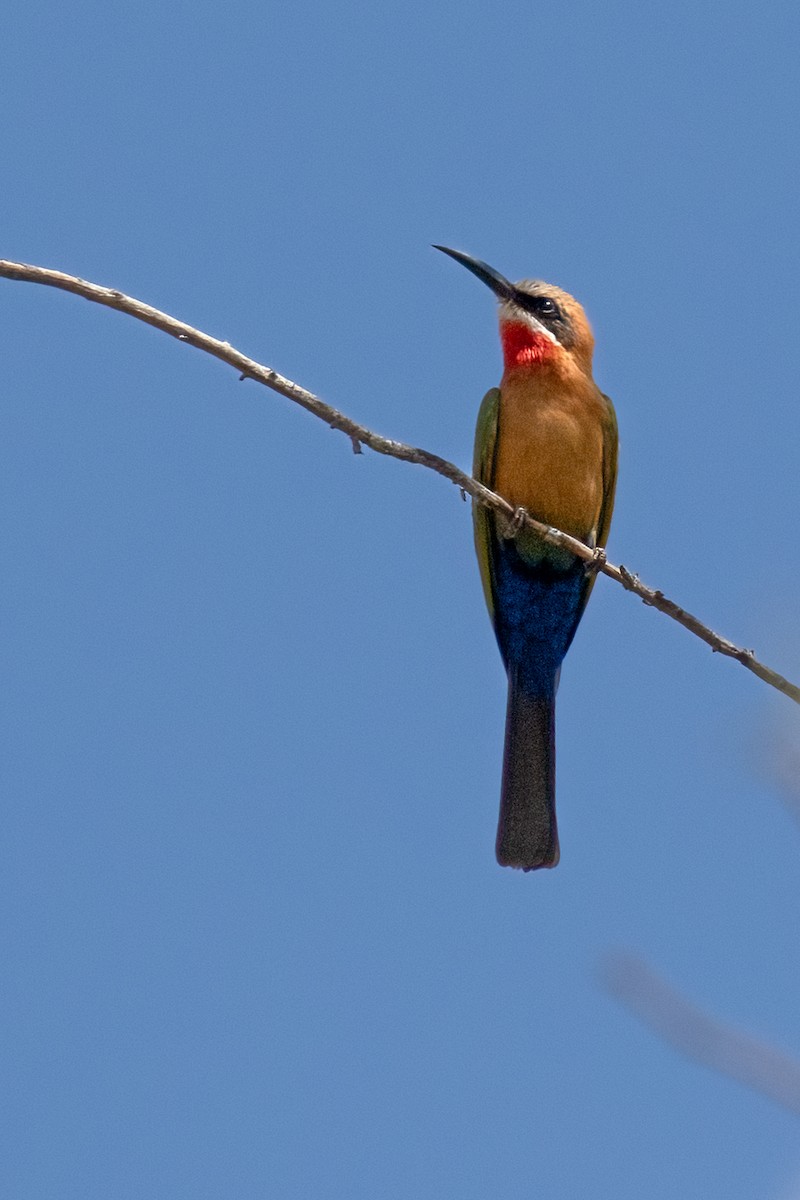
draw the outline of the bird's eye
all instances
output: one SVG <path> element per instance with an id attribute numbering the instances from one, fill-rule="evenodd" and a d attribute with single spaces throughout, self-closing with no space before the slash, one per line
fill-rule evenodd
<path id="1" fill-rule="evenodd" d="M 549 325 L 566 323 L 566 319 L 557 302 L 546 295 L 532 293 L 520 288 L 513 297 L 517 307 Z"/>

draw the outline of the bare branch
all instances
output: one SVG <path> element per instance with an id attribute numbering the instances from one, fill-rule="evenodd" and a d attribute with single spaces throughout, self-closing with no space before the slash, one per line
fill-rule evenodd
<path id="1" fill-rule="evenodd" d="M 636 1016 L 683 1054 L 746 1085 L 800 1116 L 800 1061 L 742 1031 L 723 1024 L 689 1002 L 641 959 L 628 955 L 614 955 L 607 959 L 603 968 L 603 979 L 611 994 L 630 1008 Z"/>
<path id="2" fill-rule="evenodd" d="M 519 514 L 508 501 L 488 489 L 450 462 L 428 451 L 379 435 L 345 415 L 310 392 L 266 366 L 246 356 L 226 342 L 214 338 L 144 303 L 117 291 L 51 269 L 0 260 L 0 277 L 58 288 L 132 316 L 223 361 L 238 371 L 242 379 L 253 379 L 296 403 L 348 437 L 356 454 L 365 445 L 380 454 L 425 467 L 443 476 L 483 505 L 509 518 L 523 521 L 549 543 L 566 549 L 588 564 L 590 568 L 611 578 L 636 595 L 646 604 L 670 617 L 710 646 L 713 651 L 736 660 L 766 683 L 800 705 L 800 688 L 756 659 L 753 651 L 739 647 L 716 633 L 661 592 L 648 587 L 628 569 L 608 562 L 604 555 L 564 532 L 536 520 L 528 514 Z"/>

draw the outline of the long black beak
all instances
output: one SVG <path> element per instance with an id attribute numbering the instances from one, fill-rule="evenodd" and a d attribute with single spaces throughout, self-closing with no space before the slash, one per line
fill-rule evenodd
<path id="1" fill-rule="evenodd" d="M 500 300 L 509 301 L 526 313 L 529 324 L 552 342 L 558 342 L 555 334 L 545 326 L 536 314 L 537 298 L 512 284 L 498 272 L 485 263 L 466 254 L 440 245 L 432 246 L 449 256 L 464 266 L 491 289 Z"/>
<path id="2" fill-rule="evenodd" d="M 434 245 L 433 247 L 449 256 L 464 266 L 491 289 L 499 299 L 516 301 L 519 293 L 515 287 L 498 272 L 485 263 L 459 251 L 440 245 Z"/>

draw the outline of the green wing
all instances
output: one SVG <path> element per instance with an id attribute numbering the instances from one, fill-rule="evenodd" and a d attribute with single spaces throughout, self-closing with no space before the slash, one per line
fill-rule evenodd
<path id="1" fill-rule="evenodd" d="M 607 415 L 604 427 L 603 448 L 603 499 L 599 516 L 595 545 L 601 547 L 606 547 L 614 506 L 617 477 L 618 453 L 618 426 L 613 404 L 609 397 L 603 394 L 603 398 L 607 405 Z M 596 579 L 596 572 L 587 573 L 582 607 L 586 604 Z"/>
<path id="2" fill-rule="evenodd" d="M 485 396 L 480 407 L 476 427 L 473 466 L 473 474 L 475 478 L 489 488 L 493 488 L 494 482 L 495 455 L 499 422 L 500 390 L 494 387 Z M 494 517 L 491 510 L 473 500 L 474 538 L 486 603 L 493 622 L 495 613 L 495 594 L 493 561 Z"/>
<path id="3" fill-rule="evenodd" d="M 603 466 L 603 502 L 598 525 L 597 544 L 604 547 L 607 541 L 614 507 L 618 460 L 618 426 L 613 404 L 609 397 L 604 395 L 608 408 L 607 422 L 604 431 Z"/>

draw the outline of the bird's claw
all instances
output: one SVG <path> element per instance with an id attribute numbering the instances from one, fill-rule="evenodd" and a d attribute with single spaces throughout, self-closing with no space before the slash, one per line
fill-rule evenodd
<path id="1" fill-rule="evenodd" d="M 602 547 L 595 547 L 593 554 L 591 559 L 584 562 L 584 568 L 586 573 L 590 575 L 598 573 L 607 562 L 606 550 Z"/>
<path id="2" fill-rule="evenodd" d="M 517 506 L 508 520 L 508 525 L 509 537 L 515 537 L 523 529 L 529 516 L 527 509 L 522 506 Z"/>

